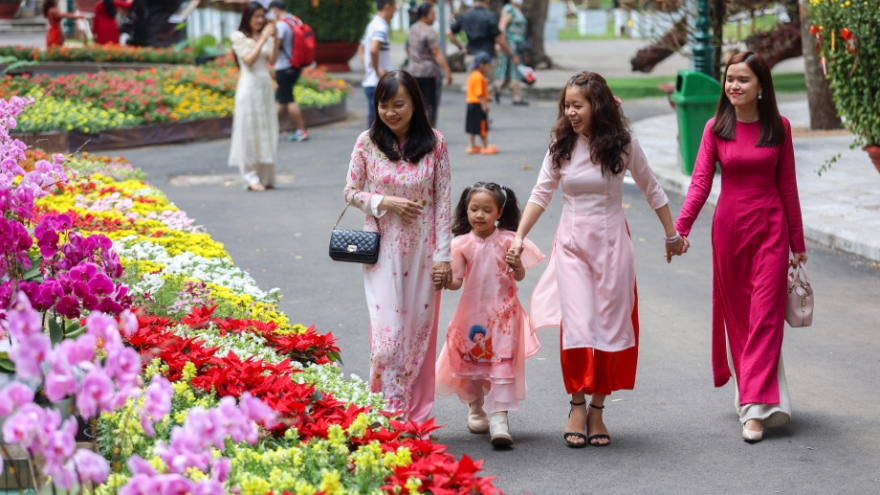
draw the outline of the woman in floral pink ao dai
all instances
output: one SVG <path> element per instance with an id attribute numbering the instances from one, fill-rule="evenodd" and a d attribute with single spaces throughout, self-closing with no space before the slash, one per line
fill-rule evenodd
<path id="1" fill-rule="evenodd" d="M 463 403 L 469 404 L 467 427 L 473 433 L 490 433 L 491 443 L 496 446 L 510 445 L 513 441 L 507 426 L 507 411 L 517 410 L 526 393 L 525 360 L 541 348 L 518 298 L 516 283 L 524 278 L 525 271 L 541 261 L 544 257 L 530 240 L 525 243 L 521 260 L 507 254 L 519 221 L 520 211 L 513 191 L 497 184 L 480 182 L 464 190 L 456 210 L 453 232 L 457 236 L 452 243 L 453 269 L 452 280 L 445 287 L 456 291 L 464 284 L 463 293 L 447 331 L 446 343 L 437 362 L 437 395 L 446 396 L 455 393 Z"/>
<path id="2" fill-rule="evenodd" d="M 377 117 L 371 129 L 360 135 L 351 156 L 344 197 L 368 214 L 364 229 L 380 232 L 379 261 L 374 265 L 364 265 L 364 282 L 370 318 L 371 367 L 369 381 L 372 391 L 383 393 L 391 410 L 403 410 L 407 419 L 419 422 L 427 419 L 433 406 L 434 390 L 434 361 L 438 323 L 439 290 L 450 273 L 450 173 L 447 149 L 443 135 L 431 128 L 421 93 L 414 78 L 404 71 L 391 71 L 383 76 L 378 83 L 373 104 Z M 439 276 L 440 283 L 434 284 L 432 271 Z"/>

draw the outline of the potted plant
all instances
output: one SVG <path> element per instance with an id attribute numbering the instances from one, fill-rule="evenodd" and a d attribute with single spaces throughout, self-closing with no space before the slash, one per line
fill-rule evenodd
<path id="1" fill-rule="evenodd" d="M 816 46 L 821 62 L 829 77 L 835 103 L 846 127 L 857 137 L 852 147 L 860 145 L 869 155 L 876 168 L 880 173 L 880 11 L 876 2 L 849 1 L 842 3 L 823 0 L 809 0 L 811 24 L 811 31 L 816 38 Z"/>
<path id="2" fill-rule="evenodd" d="M 325 66 L 330 72 L 350 72 L 348 62 L 356 52 L 374 8 L 375 0 L 287 0 L 288 11 L 297 16 L 314 30 L 317 43 L 316 64 Z"/>
<path id="3" fill-rule="evenodd" d="M 17 12 L 18 12 L 21 2 L 21 0 L 0 0 L 0 19 L 14 19 Z"/>

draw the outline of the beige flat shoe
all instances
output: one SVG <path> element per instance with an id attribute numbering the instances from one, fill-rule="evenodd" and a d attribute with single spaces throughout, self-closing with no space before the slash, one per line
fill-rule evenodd
<path id="1" fill-rule="evenodd" d="M 763 438 L 763 424 L 762 429 L 758 431 L 747 429 L 745 425 L 743 425 L 742 436 L 744 441 L 751 443 L 755 443 L 760 442 Z"/>
<path id="2" fill-rule="evenodd" d="M 496 412 L 489 417 L 490 443 L 495 447 L 506 447 L 513 444 L 513 440 L 509 433 L 508 426 L 508 412 Z"/>
<path id="3" fill-rule="evenodd" d="M 476 434 L 485 434 L 489 432 L 489 422 L 486 414 L 482 407 L 485 399 L 481 397 L 468 405 L 467 425 L 469 432 Z"/>

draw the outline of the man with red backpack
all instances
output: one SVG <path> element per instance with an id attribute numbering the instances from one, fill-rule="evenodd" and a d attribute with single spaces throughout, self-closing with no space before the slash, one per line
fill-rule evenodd
<path id="1" fill-rule="evenodd" d="M 308 137 L 301 111 L 294 97 L 294 88 L 303 68 L 314 62 L 315 46 L 315 38 L 311 28 L 304 24 L 300 19 L 286 11 L 286 3 L 282 0 L 272 0 L 269 4 L 269 11 L 276 20 L 276 41 L 279 45 L 278 56 L 275 65 L 277 88 L 275 97 L 280 120 L 286 114 L 296 130 L 287 137 L 287 141 L 306 141 Z"/>

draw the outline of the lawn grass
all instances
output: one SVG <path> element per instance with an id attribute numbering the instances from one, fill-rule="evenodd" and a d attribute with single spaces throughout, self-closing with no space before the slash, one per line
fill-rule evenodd
<path id="1" fill-rule="evenodd" d="M 657 88 L 659 84 L 675 82 L 675 76 L 649 76 L 647 77 L 619 78 L 608 78 L 607 82 L 613 93 L 621 99 L 631 99 L 651 97 L 662 97 L 667 96 L 665 92 Z M 774 90 L 779 93 L 797 93 L 806 91 L 804 73 L 780 73 L 773 74 Z"/>
<path id="2" fill-rule="evenodd" d="M 742 41 L 755 32 L 772 30 L 777 24 L 776 16 L 771 14 L 755 17 L 755 25 L 753 31 L 751 21 L 747 20 L 741 24 L 733 23 L 726 23 L 723 29 L 723 39 L 727 42 L 733 42 Z"/>
<path id="3" fill-rule="evenodd" d="M 557 31 L 557 37 L 559 41 L 597 40 L 615 39 L 614 30 L 614 20 L 608 20 L 606 32 L 607 33 L 599 35 L 581 35 L 579 32 L 576 21 L 573 27 L 566 27 Z M 567 26 L 572 23 L 568 22 Z"/>

